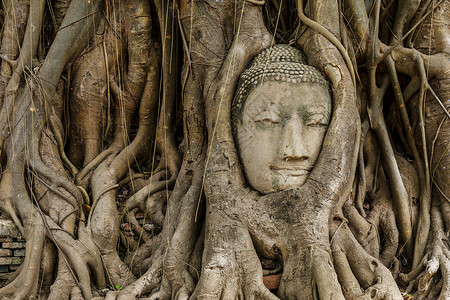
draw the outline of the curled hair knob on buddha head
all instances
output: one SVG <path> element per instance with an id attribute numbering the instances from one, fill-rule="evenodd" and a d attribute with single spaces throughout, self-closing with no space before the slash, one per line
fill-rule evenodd
<path id="1" fill-rule="evenodd" d="M 233 124 L 238 120 L 241 115 L 244 104 L 246 99 L 253 89 L 260 85 L 265 81 L 276 81 L 292 83 L 296 83 L 307 82 L 320 84 L 329 87 L 328 83 L 319 70 L 312 66 L 306 64 L 306 57 L 301 51 L 294 47 L 286 44 L 278 44 L 264 50 L 254 58 L 249 68 L 242 73 L 240 78 L 233 102 L 232 107 L 232 120 Z"/>

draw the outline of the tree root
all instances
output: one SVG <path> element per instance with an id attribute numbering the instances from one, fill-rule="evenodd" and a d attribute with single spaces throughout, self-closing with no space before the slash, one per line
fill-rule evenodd
<path id="1" fill-rule="evenodd" d="M 66 300 L 73 299 L 80 300 L 84 298 L 79 287 L 75 279 L 66 262 L 62 256 L 64 254 L 60 253 L 58 255 L 58 272 L 55 280 L 51 288 L 49 296 L 47 300 Z"/>
<path id="2" fill-rule="evenodd" d="M 421 297 L 425 297 L 429 294 L 438 292 L 436 287 L 432 286 L 436 283 L 436 279 L 441 278 L 442 283 L 438 300 L 450 298 L 450 251 L 448 248 L 446 235 L 445 235 L 443 230 L 444 228 L 441 214 L 437 206 L 432 206 L 432 241 L 429 245 L 426 254 L 416 268 L 414 268 L 409 274 L 400 274 L 399 277 L 400 281 L 406 284 L 410 282 L 410 290 L 413 286 L 417 289 L 414 296 Z"/>
<path id="3" fill-rule="evenodd" d="M 207 263 L 203 265 L 200 279 L 193 294 L 190 299 L 259 299 L 272 300 L 279 299 L 265 287 L 262 279 L 263 275 L 260 261 L 253 247 L 249 233 L 242 225 L 234 224 L 226 224 L 230 220 L 223 216 L 219 216 L 224 222 L 221 226 L 213 225 L 217 230 L 214 235 L 207 237 L 204 257 L 207 259 Z M 151 300 L 162 299 L 167 299 L 163 297 L 152 297 Z M 221 238 L 225 236 L 230 237 L 225 240 Z"/>
<path id="4" fill-rule="evenodd" d="M 26 248 L 26 254 L 24 262 L 19 274 L 10 284 L 0 289 L 0 298 L 5 299 L 26 299 L 27 297 L 34 298 L 37 292 L 39 273 L 39 266 L 45 238 L 45 228 L 39 216 L 37 216 L 36 223 L 30 228 L 30 232 L 27 237 Z"/>
<path id="5" fill-rule="evenodd" d="M 109 292 L 104 300 L 115 300 L 113 299 L 122 300 L 134 300 L 138 297 L 147 293 L 158 287 L 158 286 L 161 281 L 163 262 L 163 257 L 161 256 L 156 259 L 149 270 L 142 276 L 140 278 L 124 289 L 120 291 Z"/>
<path id="6" fill-rule="evenodd" d="M 364 296 L 368 299 L 396 299 L 401 300 L 403 298 L 390 272 L 381 262 L 367 254 L 367 253 L 357 241 L 345 223 L 340 226 L 333 224 L 334 232 L 332 245 L 333 257 L 336 263 L 336 270 L 346 298 L 351 299 Z M 365 291 L 361 294 L 361 288 Z"/>

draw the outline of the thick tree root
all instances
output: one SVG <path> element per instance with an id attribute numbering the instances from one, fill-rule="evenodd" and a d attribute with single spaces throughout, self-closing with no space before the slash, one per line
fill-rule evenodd
<path id="1" fill-rule="evenodd" d="M 27 249 L 26 253 L 25 260 L 18 276 L 8 285 L 0 289 L 0 298 L 7 300 L 8 299 L 21 299 L 34 298 L 36 295 L 38 285 L 39 271 L 40 270 L 39 265 L 43 248 L 45 237 L 45 229 L 41 219 L 40 221 L 37 215 L 36 223 L 30 228 L 30 232 L 27 237 L 26 248 Z"/>
<path id="2" fill-rule="evenodd" d="M 147 272 L 137 280 L 123 290 L 119 291 L 109 292 L 104 300 L 115 300 L 113 299 L 122 300 L 134 300 L 138 297 L 147 293 L 148 293 L 157 288 L 161 281 L 162 271 L 162 266 L 163 258 L 161 255 L 153 264 Z"/>
<path id="3" fill-rule="evenodd" d="M 364 296 L 368 299 L 389 299 L 401 300 L 403 298 L 390 272 L 381 262 L 367 254 L 367 253 L 357 241 L 345 223 L 339 226 L 336 223 L 333 227 L 335 228 L 332 245 L 333 255 L 335 260 L 338 277 L 342 285 L 346 299 L 352 299 L 358 297 Z M 365 292 L 360 292 L 362 288 Z"/>
<path id="4" fill-rule="evenodd" d="M 225 300 L 232 299 L 257 299 L 274 300 L 278 298 L 267 289 L 264 284 L 262 278 L 263 276 L 261 264 L 253 246 L 250 235 L 245 227 L 230 221 L 228 218 L 217 212 L 210 212 L 217 215 L 214 220 L 223 220 L 224 224 L 212 224 L 210 228 L 207 223 L 205 228 L 209 228 L 215 233 L 209 236 L 207 232 L 206 246 L 204 258 L 207 262 L 202 268 L 200 280 L 197 285 L 191 299 L 221 299 Z"/>
<path id="5" fill-rule="evenodd" d="M 421 261 L 419 265 L 408 274 L 400 274 L 399 278 L 401 282 L 406 284 L 410 283 L 409 290 L 410 292 L 413 288 L 417 289 L 414 296 L 421 297 L 426 297 L 432 294 L 436 294 L 440 291 L 438 300 L 450 298 L 450 252 L 447 241 L 446 235 L 444 232 L 444 223 L 437 206 L 432 206 L 432 237 L 431 242 L 427 248 L 427 252 Z M 436 287 L 436 280 L 442 281 L 442 284 L 440 289 Z"/>

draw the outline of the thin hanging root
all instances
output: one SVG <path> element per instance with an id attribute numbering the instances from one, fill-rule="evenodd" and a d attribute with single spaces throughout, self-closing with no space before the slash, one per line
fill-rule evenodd
<path id="1" fill-rule="evenodd" d="M 442 102 L 436 94 L 428 82 L 427 80 L 426 83 L 428 89 L 439 104 L 442 109 L 448 118 L 450 118 L 450 114 Z M 422 63 L 423 65 L 423 60 Z"/>
<path id="2" fill-rule="evenodd" d="M 72 163 L 66 155 L 65 152 L 63 139 L 60 131 L 59 128 L 63 127 L 56 124 L 56 118 L 57 118 L 55 114 L 53 114 L 53 115 L 49 117 L 50 124 L 55 137 L 56 141 L 58 145 L 59 153 L 64 164 L 71 172 L 73 176 L 77 176 L 78 170 Z"/>
<path id="3" fill-rule="evenodd" d="M 412 254 L 413 241 L 412 240 L 412 228 L 408 202 L 408 196 L 399 172 L 398 166 L 395 160 L 394 152 L 391 144 L 389 138 L 384 118 L 382 115 L 377 115 L 377 120 L 373 122 L 374 130 L 377 136 L 380 145 L 381 153 L 383 160 L 383 167 L 387 174 L 391 184 L 392 195 L 394 206 L 394 211 L 399 222 L 402 221 L 399 225 L 400 233 L 403 241 L 407 243 L 406 248 L 407 253 Z"/>

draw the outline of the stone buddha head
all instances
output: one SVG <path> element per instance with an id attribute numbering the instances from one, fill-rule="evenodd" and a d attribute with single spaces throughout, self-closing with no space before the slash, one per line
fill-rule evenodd
<path id="1" fill-rule="evenodd" d="M 325 135 L 331 116 L 332 105 L 331 96 L 327 81 L 317 69 L 306 64 L 305 56 L 296 48 L 286 45 L 276 45 L 263 51 L 255 58 L 250 66 L 241 76 L 232 106 L 232 118 L 234 134 L 241 161 L 247 180 L 251 186 L 262 194 L 266 194 L 303 185 L 308 177 L 319 155 Z"/>

